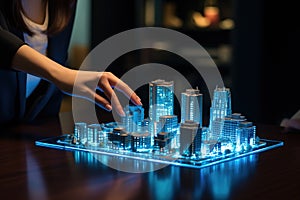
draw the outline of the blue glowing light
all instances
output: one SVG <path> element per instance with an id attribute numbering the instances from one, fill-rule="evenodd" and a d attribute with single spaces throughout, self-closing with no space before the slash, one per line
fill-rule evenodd
<path id="1" fill-rule="evenodd" d="M 37 145 L 68 150 L 78 150 L 116 156 L 122 158 L 132 158 L 137 160 L 197 168 L 208 166 L 266 150 L 283 145 L 283 142 L 266 140 L 261 139 L 256 136 L 256 126 L 251 122 L 247 121 L 246 117 L 238 113 L 232 113 L 231 106 L 231 96 L 229 88 L 215 88 L 210 111 L 210 122 L 208 127 L 202 127 L 202 95 L 198 89 L 188 89 L 182 93 L 181 112 L 181 118 L 179 123 L 178 118 L 173 112 L 174 102 L 174 81 L 156 80 L 149 83 L 149 117 L 145 119 L 143 106 L 129 106 L 125 107 L 125 116 L 121 118 L 121 122 L 113 122 L 102 124 L 87 124 L 83 122 L 76 122 L 74 128 L 74 133 L 59 137 L 55 139 L 51 138 L 36 142 Z"/>

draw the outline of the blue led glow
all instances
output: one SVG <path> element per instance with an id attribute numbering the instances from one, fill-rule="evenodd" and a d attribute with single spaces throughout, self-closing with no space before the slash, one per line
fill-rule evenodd
<path id="1" fill-rule="evenodd" d="M 180 124 L 177 117 L 173 112 L 174 81 L 156 80 L 149 83 L 149 118 L 145 118 L 144 113 L 144 108 L 141 106 L 128 106 L 124 109 L 126 115 L 121 118 L 121 122 L 113 122 L 101 124 L 87 124 L 83 122 L 76 122 L 74 128 L 74 133 L 56 138 L 51 138 L 35 142 L 36 145 L 69 150 L 78 150 L 85 151 L 107 155 L 111 155 L 122 158 L 129 158 L 141 161 L 148 161 L 163 164 L 171 164 L 179 166 L 198 168 L 209 166 L 226 161 L 263 151 L 283 145 L 282 141 L 274 141 L 261 139 L 256 136 L 256 126 L 251 122 L 247 121 L 246 117 L 238 113 L 232 113 L 231 106 L 231 96 L 229 88 L 215 88 L 210 111 L 210 122 L 208 127 L 202 127 L 202 95 L 198 89 L 188 89 L 182 93 L 181 116 Z"/>
<path id="2" fill-rule="evenodd" d="M 167 82 L 167 81 L 158 79 L 160 80 L 156 80 L 149 83 L 149 119 L 155 122 L 158 122 L 160 116 L 169 115 L 173 115 L 174 97 L 173 98 L 174 92 L 174 82 L 172 81 Z"/>
<path id="3" fill-rule="evenodd" d="M 181 123 L 183 123 L 187 120 L 196 122 L 197 123 L 202 127 L 202 120 L 203 110 L 202 112 L 203 106 L 203 96 L 198 89 L 187 89 L 186 92 L 181 93 Z"/>

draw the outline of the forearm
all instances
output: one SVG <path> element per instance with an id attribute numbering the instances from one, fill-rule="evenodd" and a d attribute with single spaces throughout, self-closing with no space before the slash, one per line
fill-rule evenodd
<path id="1" fill-rule="evenodd" d="M 124 116 L 125 114 L 116 94 L 112 88 L 115 88 L 121 91 L 137 105 L 141 105 L 141 100 L 129 86 L 111 73 L 107 72 L 85 71 L 81 71 L 69 69 L 57 63 L 26 45 L 22 45 L 18 50 L 13 59 L 12 64 L 12 69 L 23 71 L 46 79 L 52 82 L 62 90 L 67 93 L 88 99 L 100 106 L 108 110 L 111 110 L 113 105 L 121 116 Z M 100 88 L 111 102 L 108 101 L 95 92 L 97 88 Z"/>
<path id="2" fill-rule="evenodd" d="M 25 44 L 21 39 L 9 32 L 2 29 L 0 25 L 0 28 L 0 69 L 11 69 L 12 60 L 14 56 L 20 47 Z"/>
<path id="3" fill-rule="evenodd" d="M 16 70 L 23 71 L 40 77 L 46 79 L 55 84 L 59 87 L 64 87 L 59 83 L 62 82 L 58 80 L 64 80 L 64 81 L 69 83 L 70 84 L 74 83 L 75 79 L 73 79 L 77 76 L 70 76 L 70 74 L 77 73 L 73 70 L 71 70 L 65 67 L 43 55 L 26 45 L 24 45 L 19 48 L 14 57 L 12 61 L 12 68 Z M 67 89 L 65 88 L 60 88 L 63 89 Z"/>

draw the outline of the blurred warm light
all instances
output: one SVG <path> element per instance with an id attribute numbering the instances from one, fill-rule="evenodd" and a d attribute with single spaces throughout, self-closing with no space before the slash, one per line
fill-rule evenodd
<path id="1" fill-rule="evenodd" d="M 145 6 L 145 25 L 148 26 L 153 26 L 155 23 L 155 15 L 154 17 L 155 9 L 154 2 L 152 1 L 146 1 Z"/>
<path id="2" fill-rule="evenodd" d="M 204 8 L 204 14 L 205 18 L 206 18 L 210 21 L 211 25 L 216 25 L 219 21 L 219 8 L 217 7 L 212 6 L 208 6 Z"/>
<path id="3" fill-rule="evenodd" d="M 178 28 L 182 26 L 182 21 L 180 19 L 176 18 L 167 18 L 164 22 L 165 26 L 169 27 L 173 27 Z"/>
<path id="4" fill-rule="evenodd" d="M 166 3 L 164 7 L 164 13 L 163 22 L 166 27 L 171 27 L 180 28 L 183 24 L 182 20 L 178 17 L 176 15 L 176 5 L 172 3 Z"/>
<path id="5" fill-rule="evenodd" d="M 173 17 L 175 18 L 167 18 L 164 22 L 165 26 L 170 27 L 174 27 L 178 28 L 182 26 L 182 22 L 179 18 Z"/>
<path id="6" fill-rule="evenodd" d="M 200 13 L 198 12 L 194 12 L 192 16 L 192 18 L 196 26 L 204 28 L 204 27 L 208 27 L 210 25 L 210 21 Z"/>
<path id="7" fill-rule="evenodd" d="M 219 25 L 220 28 L 222 29 L 229 30 L 234 28 L 234 21 L 231 19 L 224 19 L 226 20 L 222 20 Z"/>

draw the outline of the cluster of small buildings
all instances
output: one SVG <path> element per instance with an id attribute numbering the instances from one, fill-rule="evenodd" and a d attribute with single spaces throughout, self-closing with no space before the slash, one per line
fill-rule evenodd
<path id="1" fill-rule="evenodd" d="M 144 113 L 144 108 L 141 106 L 126 106 L 125 111 L 126 115 L 122 118 L 120 122 L 114 122 L 103 124 L 97 124 L 75 123 L 73 144 L 81 144 L 93 148 L 101 148 L 111 150 L 138 152 L 150 152 L 155 154 L 164 155 L 174 154 L 185 157 L 195 158 L 247 151 L 255 147 L 256 143 L 255 126 L 239 113 L 232 113 L 231 104 L 231 94 L 229 89 L 216 87 L 214 91 L 213 98 L 211 102 L 209 127 L 202 127 L 203 100 L 203 96 L 198 89 L 188 89 L 181 93 L 181 117 L 179 122 L 178 116 L 173 114 L 174 102 L 174 81 L 159 80 L 149 82 L 149 117 L 145 118 Z"/>

